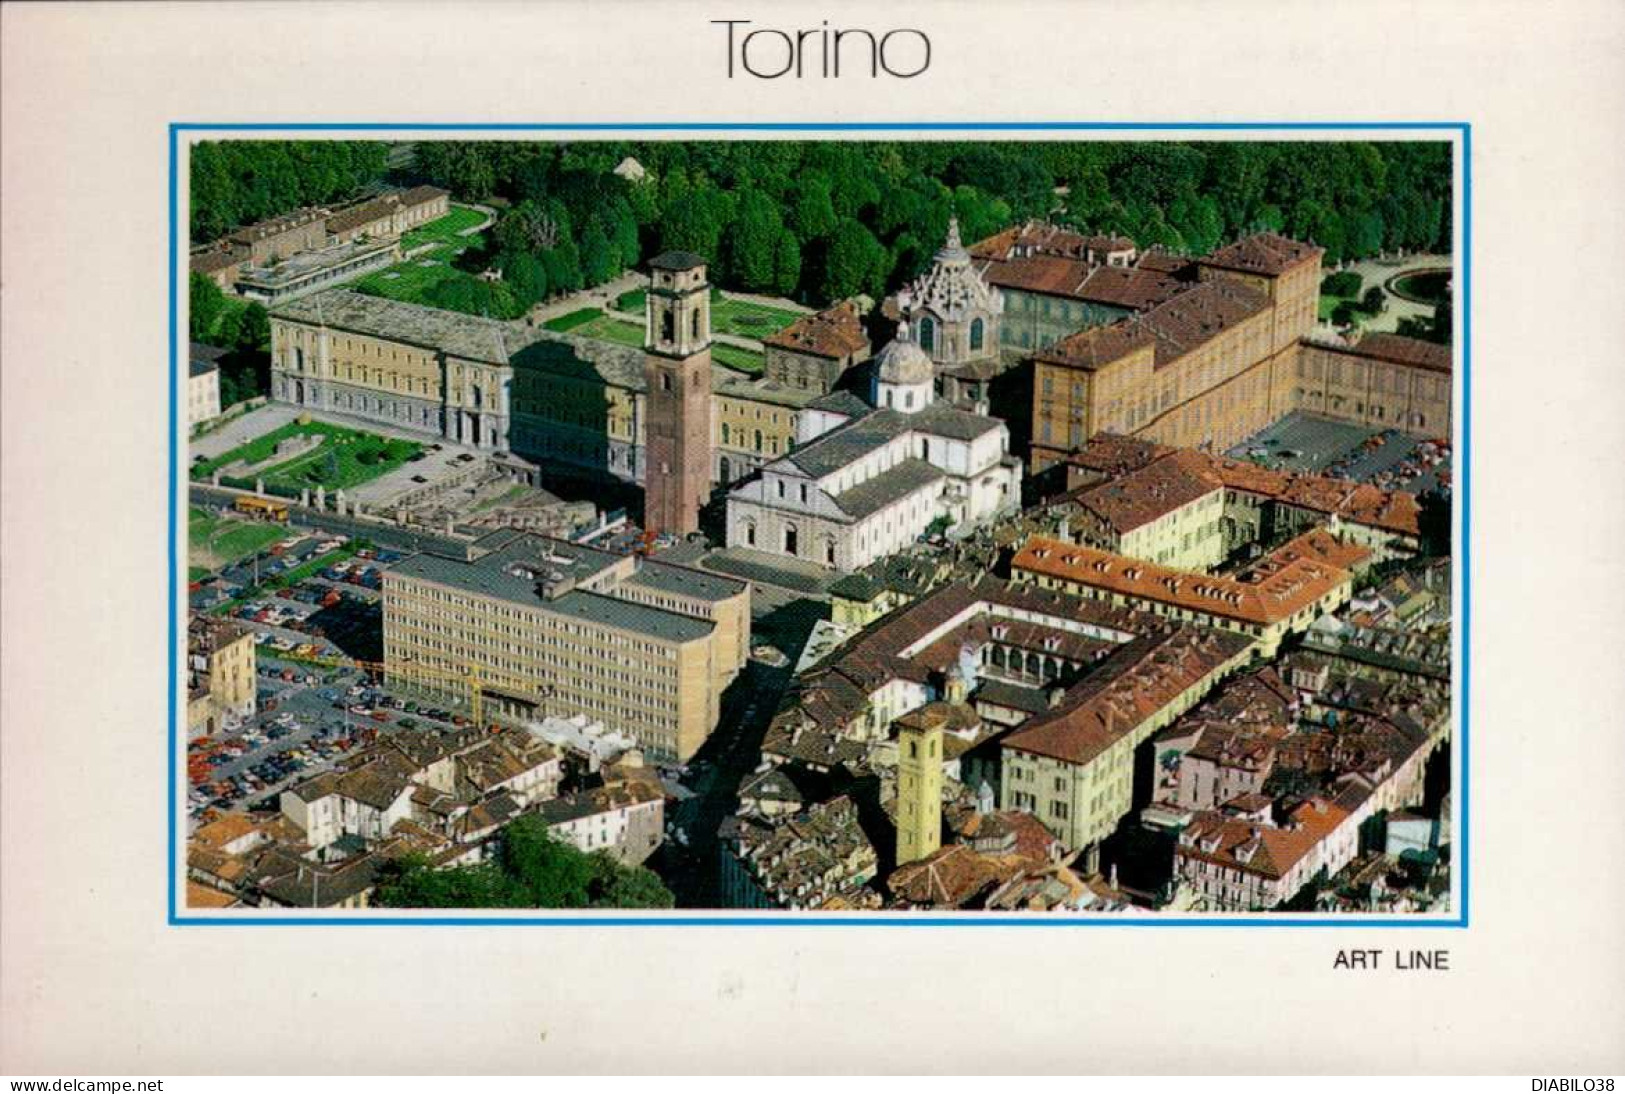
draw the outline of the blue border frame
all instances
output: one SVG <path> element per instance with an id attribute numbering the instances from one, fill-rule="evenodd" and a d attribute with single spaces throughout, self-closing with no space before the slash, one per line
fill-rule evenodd
<path id="1" fill-rule="evenodd" d="M 169 603 L 168 656 L 167 925 L 178 926 L 281 927 L 287 926 L 652 927 L 694 926 L 757 927 L 1053 927 L 1406 928 L 1468 928 L 1470 868 L 1469 753 L 1470 576 L 1472 192 L 1471 122 L 888 122 L 804 123 L 800 122 L 512 123 L 172 122 L 169 126 L 168 248 L 170 393 L 168 518 Z M 1459 509 L 1460 661 L 1455 697 L 1458 704 L 1461 765 L 1452 789 L 1460 798 L 1454 867 L 1461 877 L 1457 918 L 1408 920 L 1396 917 L 1166 916 L 879 915 L 872 913 L 836 916 L 791 912 L 716 915 L 528 916 L 181 916 L 177 905 L 178 825 L 178 696 L 179 588 L 178 569 L 179 441 L 178 268 L 179 206 L 178 153 L 183 132 L 554 132 L 558 133 L 855 132 L 1342 132 L 1358 131 L 1435 132 L 1458 135 L 1461 173 L 1461 292 L 1462 402 L 1454 495 Z"/>

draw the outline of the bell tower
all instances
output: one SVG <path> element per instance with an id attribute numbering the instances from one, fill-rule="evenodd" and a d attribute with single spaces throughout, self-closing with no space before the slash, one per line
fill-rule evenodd
<path id="1" fill-rule="evenodd" d="M 940 718 L 920 712 L 911 712 L 895 721 L 899 731 L 896 826 L 896 866 L 928 857 L 939 849 L 941 844 L 941 802 L 943 783 L 943 730 Z"/>
<path id="2" fill-rule="evenodd" d="M 704 260 L 696 254 L 675 251 L 662 254 L 652 261 L 646 303 L 645 377 L 646 385 L 645 529 L 684 536 L 698 529 L 699 511 L 710 488 L 712 459 L 711 418 L 710 290 Z"/>

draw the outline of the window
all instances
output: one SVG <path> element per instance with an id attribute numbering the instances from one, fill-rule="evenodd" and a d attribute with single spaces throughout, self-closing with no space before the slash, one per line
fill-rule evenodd
<path id="1" fill-rule="evenodd" d="M 981 318 L 973 320 L 970 329 L 970 351 L 977 351 L 982 349 L 984 344 L 984 323 Z"/>
<path id="2" fill-rule="evenodd" d="M 784 553 L 794 556 L 798 553 L 798 530 L 794 525 L 790 525 L 785 528 L 784 535 Z"/>
<path id="3" fill-rule="evenodd" d="M 669 393 L 672 389 L 672 379 L 669 373 L 661 375 L 661 389 Z"/>
<path id="4" fill-rule="evenodd" d="M 1055 801 L 1051 803 L 1050 811 L 1052 818 L 1062 820 L 1067 819 L 1069 812 L 1067 803 L 1060 801 Z"/>
<path id="5" fill-rule="evenodd" d="M 935 324 L 933 319 L 927 316 L 920 318 L 918 340 L 920 346 L 928 352 L 935 349 Z"/>
<path id="6" fill-rule="evenodd" d="M 662 341 L 669 343 L 675 340 L 675 326 L 674 315 L 672 311 L 668 309 L 662 313 Z"/>
<path id="7" fill-rule="evenodd" d="M 728 423 L 724 422 L 721 426 L 721 440 L 724 445 L 730 443 L 730 427 Z"/>

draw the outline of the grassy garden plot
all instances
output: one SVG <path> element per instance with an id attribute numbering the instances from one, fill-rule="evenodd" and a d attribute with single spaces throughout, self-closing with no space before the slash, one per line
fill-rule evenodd
<path id="1" fill-rule="evenodd" d="M 588 306 L 548 320 L 544 323 L 546 329 L 559 332 L 569 332 L 581 327 L 604 315 L 601 309 Z"/>
<path id="2" fill-rule="evenodd" d="M 764 367 L 764 355 L 758 352 L 729 344 L 712 343 L 712 356 L 715 363 L 752 375 L 762 374 Z"/>
<path id="3" fill-rule="evenodd" d="M 263 479 L 267 487 L 297 493 L 300 489 L 323 487 L 329 491 L 356 486 L 394 470 L 423 449 L 418 442 L 383 437 L 327 423 L 315 422 L 292 422 L 211 460 L 201 461 L 191 470 L 193 479 L 203 479 L 241 459 L 253 464 L 272 458 L 279 442 L 298 436 L 323 435 L 323 443 L 318 447 L 252 474 Z"/>
<path id="4" fill-rule="evenodd" d="M 753 302 L 713 296 L 711 308 L 712 331 L 761 340 L 783 329 L 799 317 L 798 313 Z"/>
<path id="5" fill-rule="evenodd" d="M 403 252 L 428 244 L 430 248 L 388 268 L 367 275 L 350 284 L 353 290 L 403 302 L 459 311 L 499 319 L 516 319 L 522 312 L 503 283 L 487 283 L 455 264 L 465 251 L 482 248 L 485 233 L 457 234 L 481 222 L 483 215 L 467 208 L 455 208 L 451 213 L 404 235 L 401 242 Z"/>
<path id="6" fill-rule="evenodd" d="M 216 515 L 205 509 L 193 507 L 189 509 L 188 530 L 188 545 L 189 577 L 194 580 L 251 556 L 285 536 L 288 530 L 283 525 Z"/>
<path id="7" fill-rule="evenodd" d="M 478 239 L 477 235 L 464 236 L 459 234 L 480 224 L 485 220 L 485 214 L 475 209 L 457 206 L 442 217 L 407 232 L 401 237 L 401 248 L 403 252 L 431 242 L 451 244 L 455 247 L 466 246 L 470 239 Z"/>

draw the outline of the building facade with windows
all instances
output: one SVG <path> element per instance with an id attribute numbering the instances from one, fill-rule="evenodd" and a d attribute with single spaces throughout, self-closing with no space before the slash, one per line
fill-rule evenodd
<path id="1" fill-rule="evenodd" d="M 895 339 L 877 356 L 872 393 L 875 407 L 853 406 L 850 417 L 832 407 L 823 412 L 834 427 L 762 469 L 759 475 L 733 488 L 727 502 L 727 544 L 808 560 L 838 569 L 855 570 L 908 546 L 935 526 L 953 535 L 1020 507 L 1020 462 L 1009 455 L 1009 431 L 1002 421 L 959 409 L 935 400 L 935 367 L 922 348 L 912 341 L 906 321 Z"/>
<path id="2" fill-rule="evenodd" d="M 508 450 L 513 374 L 508 355 L 519 333 L 507 323 L 335 289 L 296 300 L 274 311 L 271 317 L 271 397 L 277 402 L 360 418 L 493 451 Z"/>
<path id="3" fill-rule="evenodd" d="M 656 561 L 616 555 L 534 535 L 497 532 L 475 543 L 475 556 L 467 561 L 420 553 L 385 571 L 383 590 L 385 675 L 406 686 L 463 695 L 476 679 L 488 709 L 526 718 L 583 714 L 628 734 L 655 760 L 682 762 L 690 758 L 716 726 L 721 694 L 742 668 L 748 652 L 749 591 L 746 583 Z"/>

